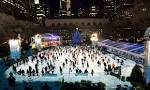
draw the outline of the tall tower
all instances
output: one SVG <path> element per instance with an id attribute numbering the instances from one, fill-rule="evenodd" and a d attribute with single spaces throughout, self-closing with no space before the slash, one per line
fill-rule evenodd
<path id="1" fill-rule="evenodd" d="M 60 16 L 71 16 L 71 0 L 60 0 L 60 10 L 59 13 L 60 11 Z"/>
<path id="2" fill-rule="evenodd" d="M 34 0 L 34 5 L 36 13 L 36 22 L 41 25 L 45 24 L 44 23 L 45 15 L 44 7 L 44 3 L 40 2 L 40 0 Z"/>
<path id="3" fill-rule="evenodd" d="M 105 17 L 109 18 L 113 18 L 116 13 L 118 5 L 117 7 L 117 0 L 104 0 L 104 13 Z"/>
<path id="4" fill-rule="evenodd" d="M 67 0 L 67 16 L 71 16 L 71 0 Z"/>

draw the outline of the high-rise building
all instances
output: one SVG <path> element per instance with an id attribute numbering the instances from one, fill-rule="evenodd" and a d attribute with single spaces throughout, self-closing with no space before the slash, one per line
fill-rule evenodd
<path id="1" fill-rule="evenodd" d="M 90 10 L 89 16 L 92 17 L 96 17 L 98 13 L 98 9 L 97 9 L 96 5 L 93 5 L 91 6 L 89 12 Z"/>
<path id="2" fill-rule="evenodd" d="M 33 19 L 33 15 L 34 11 L 32 6 L 33 2 L 32 0 L 0 0 L 0 12 L 8 14 L 13 16 L 17 19 L 23 19 L 31 21 L 35 21 Z"/>
<path id="3" fill-rule="evenodd" d="M 35 15 L 36 13 L 36 22 L 40 24 L 41 25 L 45 24 L 44 23 L 45 18 L 48 16 L 49 12 L 48 8 L 44 1 L 40 0 L 42 1 L 38 0 L 34 0 L 34 8 L 36 12 Z"/>
<path id="4" fill-rule="evenodd" d="M 104 3 L 104 16 L 107 18 L 112 18 L 117 14 L 117 10 L 119 5 L 118 4 L 118 0 L 105 0 Z"/>
<path id="5" fill-rule="evenodd" d="M 130 10 L 134 5 L 134 0 L 122 0 L 119 2 L 118 15 L 116 16 L 120 17 L 131 18 L 133 15 L 132 11 Z"/>
<path id="6" fill-rule="evenodd" d="M 78 11 L 78 17 L 85 17 L 86 16 L 85 11 L 85 9 L 79 8 Z"/>
<path id="7" fill-rule="evenodd" d="M 62 16 L 71 16 L 71 0 L 60 0 L 60 8 L 59 15 Z"/>
<path id="8" fill-rule="evenodd" d="M 112 19 L 114 16 L 123 17 L 127 17 L 128 18 L 133 16 L 132 13 L 131 11 L 130 13 L 130 10 L 133 6 L 134 0 L 105 0 L 104 3 L 104 13 L 105 17 Z"/>

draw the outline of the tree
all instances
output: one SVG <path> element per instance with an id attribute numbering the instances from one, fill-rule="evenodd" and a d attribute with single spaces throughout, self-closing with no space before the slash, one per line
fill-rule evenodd
<path id="1" fill-rule="evenodd" d="M 150 82 L 145 86 L 145 90 L 150 90 Z"/>
<path id="2" fill-rule="evenodd" d="M 3 36 L 0 41 L 1 41 L 3 42 L 8 40 L 12 38 L 17 38 L 15 37 L 19 34 L 17 33 L 20 33 L 22 38 L 26 39 L 30 38 L 33 34 L 40 31 L 38 28 L 39 28 L 39 26 L 33 23 L 26 21 L 21 20 L 17 20 L 12 16 L 2 13 L 0 13 L 0 35 Z"/>
<path id="3" fill-rule="evenodd" d="M 144 81 L 144 76 L 139 65 L 135 65 L 133 69 L 132 68 L 131 76 L 127 78 L 127 81 L 130 81 L 133 86 L 140 86 L 144 87 L 145 82 Z"/>

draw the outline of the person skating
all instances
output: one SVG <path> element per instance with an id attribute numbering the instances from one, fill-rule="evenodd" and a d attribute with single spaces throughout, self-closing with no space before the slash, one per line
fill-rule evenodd
<path id="1" fill-rule="evenodd" d="M 32 75 L 35 76 L 35 70 L 33 68 Z"/>
<path id="2" fill-rule="evenodd" d="M 102 65 L 101 64 L 100 61 L 97 61 L 98 66 Z"/>
<path id="3" fill-rule="evenodd" d="M 21 71 L 23 76 L 25 75 L 25 71 L 23 70 Z"/>
<path id="4" fill-rule="evenodd" d="M 62 76 L 62 69 L 60 65 L 60 73 Z"/>
<path id="5" fill-rule="evenodd" d="M 84 73 L 88 73 L 88 71 L 89 70 L 85 69 Z"/>
<path id="6" fill-rule="evenodd" d="M 8 75 L 10 75 L 8 79 L 9 86 L 13 88 L 15 88 L 15 82 L 16 84 L 15 80 L 17 80 L 13 77 L 13 73 L 11 71 L 10 74 Z"/>
<path id="7" fill-rule="evenodd" d="M 104 64 L 104 68 L 106 68 L 106 62 L 102 63 Z"/>
<path id="8" fill-rule="evenodd" d="M 71 66 L 69 69 L 69 73 L 72 72 Z"/>
<path id="9" fill-rule="evenodd" d="M 13 65 L 13 71 L 16 75 L 16 66 Z"/>
<path id="10" fill-rule="evenodd" d="M 21 70 L 22 72 L 21 68 L 18 72 L 19 76 L 20 75 L 22 74 Z"/>
<path id="11" fill-rule="evenodd" d="M 124 60 L 121 60 L 121 65 L 124 65 Z"/>
<path id="12" fill-rule="evenodd" d="M 42 69 L 42 75 L 44 75 L 44 69 Z"/>
<path id="13" fill-rule="evenodd" d="M 66 65 L 67 63 L 67 61 L 69 60 L 65 59 Z"/>
<path id="14" fill-rule="evenodd" d="M 63 61 L 63 69 L 65 67 L 65 63 Z"/>
<path id="15" fill-rule="evenodd" d="M 29 66 L 29 76 L 31 76 L 32 68 L 33 67 Z"/>
<path id="16" fill-rule="evenodd" d="M 89 64 L 87 60 L 87 68 L 89 68 Z"/>
<path id="17" fill-rule="evenodd" d="M 91 71 L 91 75 L 93 76 L 94 72 L 93 68 Z"/>
<path id="18" fill-rule="evenodd" d="M 47 73 L 47 67 L 45 67 L 45 73 Z"/>
<path id="19" fill-rule="evenodd" d="M 114 73 L 115 69 L 115 64 L 113 62 L 112 66 L 112 70 Z"/>
<path id="20" fill-rule="evenodd" d="M 26 74 L 29 76 L 29 70 L 27 68 Z"/>

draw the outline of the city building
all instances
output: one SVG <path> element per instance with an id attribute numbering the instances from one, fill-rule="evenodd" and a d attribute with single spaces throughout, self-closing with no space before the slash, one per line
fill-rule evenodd
<path id="1" fill-rule="evenodd" d="M 125 17 L 129 18 L 133 16 L 131 11 L 129 10 L 133 7 L 134 1 L 135 0 L 105 0 L 104 3 L 104 16 L 107 18 L 113 19 L 115 17 L 113 16 L 121 17 Z"/>
<path id="2" fill-rule="evenodd" d="M 89 12 L 90 10 L 89 16 L 92 17 L 96 17 L 98 14 L 98 10 L 96 6 L 95 5 L 91 5 L 90 9 Z"/>
<path id="3" fill-rule="evenodd" d="M 60 17 L 67 16 L 71 16 L 71 0 L 60 0 L 60 6 L 59 15 Z"/>
<path id="4" fill-rule="evenodd" d="M 87 38 L 94 32 L 98 33 L 100 36 L 101 38 L 104 32 L 104 25 L 108 23 L 108 19 L 102 18 L 62 18 L 60 19 L 46 19 L 45 22 L 45 27 L 46 27 L 48 32 L 55 33 L 56 33 L 63 37 L 63 40 L 67 40 L 65 39 L 71 40 L 73 31 L 76 29 L 74 28 L 79 28 L 79 31 L 81 31 L 82 38 L 85 40 Z"/>
<path id="5" fill-rule="evenodd" d="M 85 9 L 79 8 L 78 11 L 78 17 L 85 17 L 86 16 Z"/>
<path id="6" fill-rule="evenodd" d="M 35 0 L 34 3 L 33 7 L 34 5 L 34 9 L 36 13 L 35 12 L 36 16 L 35 15 L 36 19 L 36 23 L 41 24 L 39 25 L 44 25 L 44 22 L 45 18 L 49 16 L 49 10 L 47 6 L 44 1 L 40 0 L 42 1 L 38 0 Z"/>
<path id="7" fill-rule="evenodd" d="M 113 18 L 117 13 L 118 5 L 117 0 L 105 0 L 104 3 L 104 16 L 107 18 Z"/>
<path id="8" fill-rule="evenodd" d="M 116 16 L 120 17 L 131 18 L 133 15 L 132 11 L 130 10 L 134 5 L 134 0 L 121 0 L 119 3 L 118 11 L 118 15 Z"/>
<path id="9" fill-rule="evenodd" d="M 31 0 L 1 0 L 0 3 L 0 11 L 1 13 L 5 13 L 13 16 L 17 19 L 27 20 L 30 21 L 34 21 L 34 14 L 33 5 L 33 1 Z"/>

